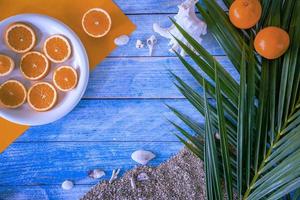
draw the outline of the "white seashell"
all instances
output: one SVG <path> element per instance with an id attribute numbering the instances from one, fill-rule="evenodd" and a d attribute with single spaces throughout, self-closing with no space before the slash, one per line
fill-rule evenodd
<path id="1" fill-rule="evenodd" d="M 144 46 L 143 42 L 141 40 L 137 40 L 136 43 L 136 48 L 139 49 L 143 48 Z"/>
<path id="2" fill-rule="evenodd" d="M 137 180 L 140 181 L 144 181 L 149 180 L 149 176 L 144 172 L 141 173 L 137 176 Z"/>
<path id="3" fill-rule="evenodd" d="M 149 49 L 149 56 L 152 56 L 153 52 L 154 46 L 157 42 L 157 40 L 155 36 L 153 34 L 151 37 L 147 39 L 147 45 Z"/>
<path id="4" fill-rule="evenodd" d="M 151 160 L 154 158 L 155 158 L 155 154 L 151 153 L 153 152 L 142 150 L 138 150 L 134 152 L 133 152 L 131 156 L 132 159 L 136 162 L 140 164 L 145 165 Z"/>
<path id="5" fill-rule="evenodd" d="M 62 189 L 67 190 L 69 190 L 73 188 L 74 187 L 74 183 L 73 182 L 69 180 L 65 180 L 62 184 L 62 186 L 61 184 Z"/>
<path id="6" fill-rule="evenodd" d="M 90 170 L 88 173 L 89 177 L 93 178 L 94 179 L 98 179 L 104 176 L 105 176 L 105 172 L 99 169 L 93 169 L 95 170 Z"/>
<path id="7" fill-rule="evenodd" d="M 125 35 L 122 35 L 114 39 L 114 43 L 118 46 L 122 46 L 127 44 L 129 41 L 129 36 Z"/>
<path id="8" fill-rule="evenodd" d="M 202 40 L 201 36 L 206 34 L 207 32 L 207 27 L 206 23 L 201 20 L 196 16 L 195 11 L 195 3 L 199 0 L 187 0 L 178 6 L 179 10 L 177 14 L 176 14 L 174 18 L 177 23 L 197 41 L 200 43 Z M 156 22 L 153 26 L 154 31 L 161 35 L 161 36 L 166 38 L 170 40 L 169 44 L 171 47 L 170 52 L 179 51 L 180 49 L 180 52 L 181 56 L 185 56 L 185 52 L 180 46 L 174 37 L 175 37 L 180 41 L 181 41 L 189 47 L 191 48 L 191 47 L 183 36 L 174 25 L 171 26 L 167 28 L 163 28 L 159 26 Z"/>

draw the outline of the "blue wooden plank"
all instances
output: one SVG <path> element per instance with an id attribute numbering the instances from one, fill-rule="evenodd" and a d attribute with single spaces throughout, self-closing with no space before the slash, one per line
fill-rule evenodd
<path id="1" fill-rule="evenodd" d="M 153 56 L 173 56 L 175 55 L 169 52 L 170 46 L 168 46 L 169 40 L 160 36 L 153 31 L 153 23 L 157 23 L 164 27 L 168 27 L 172 25 L 171 21 L 168 17 L 172 17 L 175 15 L 161 14 L 157 14 L 153 15 L 130 15 L 129 17 L 137 27 L 137 28 L 130 37 L 130 40 L 128 44 L 124 46 L 118 47 L 110 56 L 116 57 L 141 56 L 149 56 L 148 48 L 146 48 L 146 42 L 147 38 L 154 34 L 157 38 L 157 44 L 156 44 L 153 52 Z M 224 51 L 220 47 L 219 45 L 213 37 L 209 31 L 203 38 L 202 44 L 204 48 L 205 48 L 213 55 L 224 55 Z M 145 48 L 139 49 L 135 47 L 136 40 L 138 39 L 143 41 L 145 45 Z"/>
<path id="2" fill-rule="evenodd" d="M 183 111 L 191 116 L 200 123 L 203 122 L 203 117 L 196 113 L 192 106 L 187 101 L 182 99 L 174 100 L 164 100 L 156 99 L 148 100 L 134 99 L 132 100 L 82 100 L 78 106 L 68 115 L 62 119 L 51 124 L 37 127 L 32 127 L 19 138 L 18 137 L 17 142 L 44 141 L 117 141 L 143 141 L 147 142 L 158 141 L 178 141 L 174 135 L 175 131 L 173 126 L 166 119 L 174 120 L 180 124 L 182 124 L 164 104 L 169 104 Z"/>
<path id="3" fill-rule="evenodd" d="M 42 185 L 40 186 L 0 186 L 0 199 L 3 200 L 72 200 L 79 199 L 84 196 L 84 194 L 90 190 L 91 186 L 89 185 L 76 185 L 73 189 L 68 191 L 62 190 L 60 186 L 52 185 Z"/>
<path id="4" fill-rule="evenodd" d="M 115 3 L 127 14 L 136 14 L 145 13 L 149 14 L 158 13 L 176 13 L 178 8 L 177 9 L 177 5 L 181 4 L 184 0 L 170 0 L 166 1 L 150 0 L 145 1 L 133 0 L 114 0 Z M 226 8 L 224 5 L 222 0 L 217 0 L 222 7 L 226 10 Z M 200 3 L 202 3 L 202 0 L 200 0 Z"/>
<path id="5" fill-rule="evenodd" d="M 172 82 L 168 69 L 173 71 L 193 86 L 198 86 L 181 63 L 178 58 L 174 57 L 152 58 L 147 57 L 141 58 L 133 57 L 135 58 L 108 58 L 102 63 L 91 73 L 88 87 L 84 98 L 182 98 L 182 95 L 178 91 Z M 238 74 L 237 72 L 230 62 L 227 57 L 216 57 L 222 65 L 223 64 L 233 77 L 238 78 Z"/>
<path id="6" fill-rule="evenodd" d="M 72 180 L 77 184 L 94 184 L 98 181 L 87 177 L 87 172 L 91 169 L 100 168 L 106 172 L 104 179 L 108 179 L 111 175 L 112 170 L 118 168 L 122 169 L 122 173 L 134 167 L 136 164 L 131 158 L 131 153 L 138 149 L 142 149 L 149 150 L 156 154 L 156 158 L 151 161 L 148 165 L 155 166 L 166 160 L 171 156 L 176 153 L 182 148 L 182 144 L 178 142 L 47 142 L 35 143 L 16 143 L 11 145 L 5 152 L 0 155 L 0 186 L 28 185 L 51 185 L 55 184 L 60 185 L 64 180 L 68 179 Z"/>

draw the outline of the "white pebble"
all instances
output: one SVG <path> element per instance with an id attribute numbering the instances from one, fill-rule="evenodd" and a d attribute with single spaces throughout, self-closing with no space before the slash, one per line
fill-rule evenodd
<path id="1" fill-rule="evenodd" d="M 138 150 L 134 152 L 133 152 L 131 156 L 132 159 L 136 162 L 140 164 L 145 165 L 151 160 L 154 158 L 155 158 L 155 154 L 151 153 L 153 152 L 142 150 Z"/>
<path id="2" fill-rule="evenodd" d="M 137 176 L 137 180 L 140 181 L 144 181 L 149 180 L 149 176 L 144 172 L 141 173 Z"/>
<path id="3" fill-rule="evenodd" d="M 61 184 L 62 189 L 67 190 L 69 190 L 73 188 L 74 187 L 74 183 L 73 182 L 69 180 L 65 180 L 62 184 L 62 186 Z"/>
<path id="4" fill-rule="evenodd" d="M 99 169 L 96 169 L 89 171 L 89 174 L 88 172 L 89 177 L 93 178 L 94 179 L 98 179 L 104 176 L 105 176 L 105 172 Z"/>
<path id="5" fill-rule="evenodd" d="M 118 46 L 121 46 L 126 45 L 129 41 L 129 37 L 126 35 L 122 35 L 114 39 L 114 43 Z"/>

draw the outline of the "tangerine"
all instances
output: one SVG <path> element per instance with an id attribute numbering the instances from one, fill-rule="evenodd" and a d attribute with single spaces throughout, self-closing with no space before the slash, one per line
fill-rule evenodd
<path id="1" fill-rule="evenodd" d="M 3 76 L 10 74 L 13 70 L 15 65 L 14 61 L 8 56 L 3 54 L 0 54 L 0 77 Z"/>
<path id="2" fill-rule="evenodd" d="M 235 0 L 231 5 L 229 11 L 229 17 L 232 24 L 238 28 L 243 29 L 248 29 L 252 27 L 258 22 L 260 18 L 262 13 L 262 9 L 261 4 L 258 0 Z"/>
<path id="3" fill-rule="evenodd" d="M 104 36 L 110 31 L 112 22 L 111 23 L 111 18 L 109 14 L 104 10 L 100 8 L 92 8 L 85 13 L 82 19 L 82 26 L 85 32 L 90 36 L 95 38 L 99 38 Z"/>
<path id="4" fill-rule="evenodd" d="M 53 76 L 53 80 L 54 84 L 59 90 L 63 91 L 67 91 L 71 90 L 75 88 L 77 84 L 77 73 L 75 69 L 70 66 L 62 66 L 58 68 L 57 68 L 54 73 Z"/>
<path id="5" fill-rule="evenodd" d="M 64 36 L 58 35 L 53 35 L 46 39 L 45 43 L 44 44 L 43 50 L 48 59 L 55 63 L 61 63 L 65 61 L 70 57 L 71 53 L 71 47 L 68 41 Z"/>
<path id="6" fill-rule="evenodd" d="M 20 82 L 16 80 L 9 80 L 5 82 L 0 86 L 0 101 L 3 106 L 7 108 L 17 108 L 24 104 L 24 103 L 26 100 L 26 90 L 23 84 Z"/>
<path id="7" fill-rule="evenodd" d="M 284 30 L 280 28 L 271 26 L 263 29 L 259 31 L 255 38 L 254 42 L 254 46 L 257 52 L 258 53 L 263 57 L 267 59 L 275 59 L 283 55 L 287 50 L 289 46 L 290 41 L 288 33 Z"/>

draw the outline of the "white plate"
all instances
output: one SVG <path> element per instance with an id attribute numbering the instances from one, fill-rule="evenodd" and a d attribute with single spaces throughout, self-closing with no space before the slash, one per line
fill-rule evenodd
<path id="1" fill-rule="evenodd" d="M 34 49 L 41 52 L 43 43 L 48 36 L 55 34 L 61 34 L 69 39 L 72 49 L 72 54 L 70 59 L 63 63 L 59 64 L 51 63 L 51 72 L 42 80 L 52 83 L 52 72 L 57 66 L 64 65 L 69 65 L 75 68 L 79 76 L 78 85 L 74 90 L 64 93 L 58 91 L 58 101 L 55 107 L 49 111 L 45 112 L 37 112 L 30 108 L 28 104 L 26 103 L 18 109 L 7 109 L 0 106 L 0 116 L 10 121 L 20 124 L 33 126 L 47 124 L 55 121 L 61 118 L 67 114 L 78 104 L 86 89 L 89 76 L 89 64 L 87 55 L 84 47 L 77 35 L 68 27 L 61 22 L 48 16 L 33 14 L 21 14 L 6 19 L 0 22 L 0 36 L 1 40 L 0 45 L 0 53 L 4 53 L 14 58 L 16 65 L 14 71 L 9 75 L 0 78 L 0 83 L 10 79 L 16 79 L 21 81 L 25 86 L 28 89 L 34 82 L 25 79 L 21 74 L 19 68 L 19 62 L 21 55 L 17 55 L 10 50 L 8 48 L 5 44 L 3 35 L 6 28 L 9 24 L 16 22 L 22 22 L 29 23 L 35 30 L 37 34 L 37 44 Z"/>

